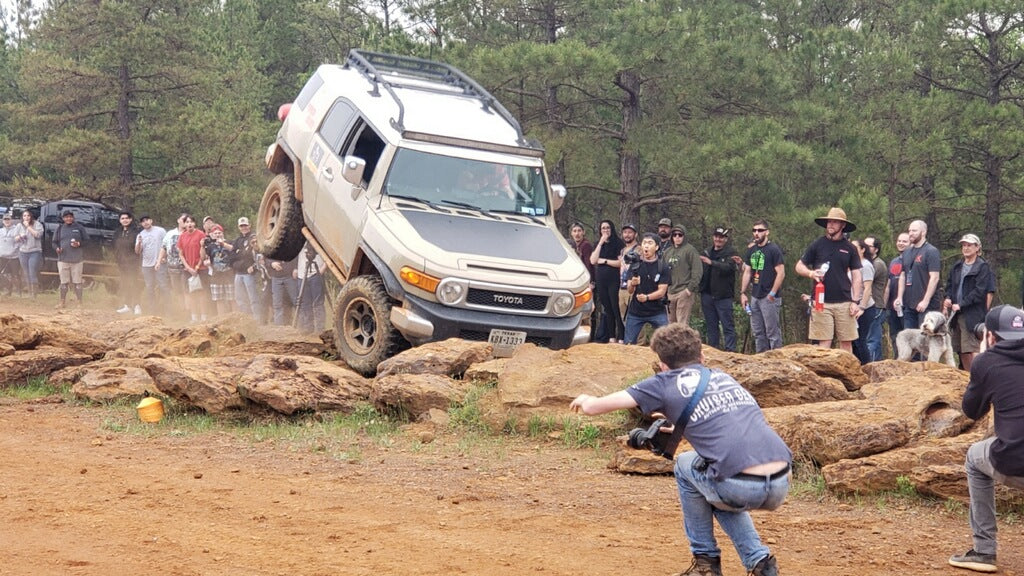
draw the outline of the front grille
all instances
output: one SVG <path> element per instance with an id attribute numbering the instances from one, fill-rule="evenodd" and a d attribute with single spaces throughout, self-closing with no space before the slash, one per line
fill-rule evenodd
<path id="1" fill-rule="evenodd" d="M 466 303 L 471 306 L 480 306 L 492 308 L 501 308 L 522 311 L 543 311 L 547 309 L 548 297 L 544 295 L 519 294 L 474 288 L 470 288 L 467 294 Z"/>
<path id="2" fill-rule="evenodd" d="M 464 330 L 459 331 L 459 338 L 472 341 L 487 341 L 489 337 L 489 332 L 470 330 Z M 526 342 L 542 347 L 549 348 L 551 344 L 551 337 L 546 337 L 532 336 L 528 334 L 526 340 Z"/>

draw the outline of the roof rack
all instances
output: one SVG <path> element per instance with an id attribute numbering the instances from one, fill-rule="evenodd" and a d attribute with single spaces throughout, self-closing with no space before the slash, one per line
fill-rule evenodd
<path id="1" fill-rule="evenodd" d="M 470 77 L 454 67 L 443 63 L 412 57 L 365 51 L 352 49 L 349 54 L 346 65 L 359 71 L 375 85 L 371 95 L 379 96 L 379 87 L 383 86 L 396 102 L 399 108 L 398 119 L 391 118 L 391 125 L 400 132 L 404 132 L 404 105 L 392 87 L 425 90 L 431 89 L 419 84 L 405 84 L 384 78 L 384 73 L 402 74 L 425 80 L 441 83 L 461 89 L 463 94 L 477 98 L 485 111 L 494 110 L 516 130 L 518 145 L 530 148 L 536 147 L 524 137 L 520 124 L 504 106 L 491 94 Z"/>

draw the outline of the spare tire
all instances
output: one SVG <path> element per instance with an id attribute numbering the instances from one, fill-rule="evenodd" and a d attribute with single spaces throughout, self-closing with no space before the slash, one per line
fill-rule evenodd
<path id="1" fill-rule="evenodd" d="M 302 208 L 294 193 L 294 177 L 290 174 L 279 174 L 271 180 L 264 194 L 258 213 L 255 234 L 257 250 L 266 257 L 274 260 L 289 261 L 297 257 L 305 242 L 302 232 L 303 222 Z"/>

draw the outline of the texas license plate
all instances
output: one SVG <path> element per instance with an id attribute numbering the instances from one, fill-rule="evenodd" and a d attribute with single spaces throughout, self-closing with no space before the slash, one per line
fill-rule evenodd
<path id="1" fill-rule="evenodd" d="M 493 353 L 495 357 L 507 357 L 512 355 L 518 347 L 526 341 L 527 333 L 522 331 L 516 331 L 500 329 L 491 329 L 488 341 L 495 348 Z"/>

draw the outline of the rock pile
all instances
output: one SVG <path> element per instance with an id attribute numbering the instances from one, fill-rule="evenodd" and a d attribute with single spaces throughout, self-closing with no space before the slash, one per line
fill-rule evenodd
<path id="1" fill-rule="evenodd" d="M 621 389 L 649 375 L 656 358 L 648 348 L 589 344 L 555 352 L 525 344 L 512 358 L 492 359 L 490 345 L 453 339 L 407 350 L 381 364 L 376 378 L 366 379 L 331 357 L 325 341 L 284 327 L 253 326 L 238 316 L 214 323 L 172 329 L 157 318 L 97 319 L 84 310 L 48 316 L 0 315 L 0 387 L 17 386 L 36 375 L 48 375 L 51 382 L 69 382 L 75 396 L 99 402 L 151 393 L 215 414 L 245 411 L 290 415 L 324 411 L 349 411 L 362 402 L 372 402 L 378 409 L 420 420 L 441 420 L 449 407 L 462 402 L 469 390 L 484 383 L 488 392 L 478 401 L 485 421 L 495 430 L 523 428 L 537 419 L 560 424 L 577 418 L 566 411 L 569 401 L 581 392 L 599 395 Z M 765 354 L 741 355 L 705 348 L 707 365 L 729 372 L 757 398 L 768 419 L 801 460 L 820 466 L 829 489 L 846 494 L 896 489 L 899 477 L 909 480 L 919 492 L 946 498 L 967 499 L 962 463 L 967 447 L 989 428 L 988 419 L 974 423 L 960 412 L 960 401 L 967 384 L 967 374 L 941 364 L 882 361 L 862 368 L 852 354 L 805 345 L 792 345 Z M 643 451 L 630 450 L 620 442 L 609 467 L 628 473 L 670 473 L 671 462 Z M 587 421 L 613 430 L 622 427 L 620 417 Z M 644 422 L 642 414 L 634 414 L 636 426 Z"/>

